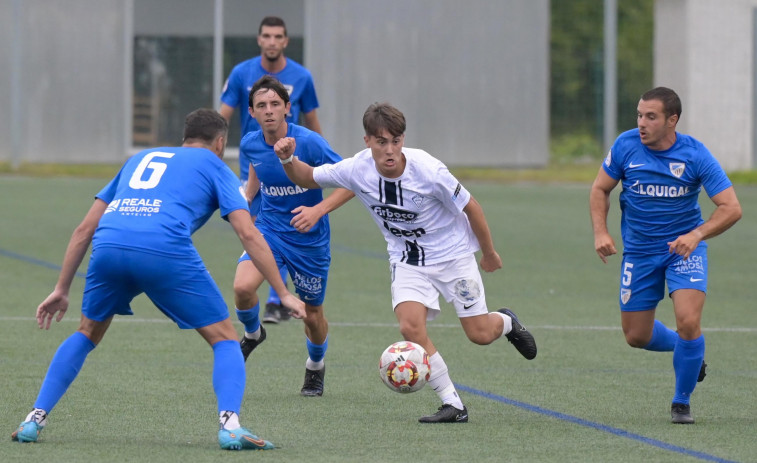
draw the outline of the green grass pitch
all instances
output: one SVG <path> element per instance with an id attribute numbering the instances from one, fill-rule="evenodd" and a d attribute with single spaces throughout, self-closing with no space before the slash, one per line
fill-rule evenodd
<path id="1" fill-rule="evenodd" d="M 366 211 L 355 200 L 332 214 L 332 266 L 325 305 L 331 328 L 325 395 L 321 398 L 300 398 L 306 354 L 301 322 L 295 320 L 268 328 L 268 340 L 250 357 L 241 423 L 281 448 L 266 452 L 222 452 L 218 447 L 215 401 L 211 384 L 212 352 L 196 332 L 176 329 L 143 295 L 133 302 L 134 317 L 120 317 L 86 362 L 79 376 L 52 414 L 38 444 L 20 444 L 10 441 L 10 433 L 31 408 L 54 350 L 78 326 L 83 278 L 75 278 L 68 315 L 48 331 L 39 330 L 33 318 L 36 305 L 52 290 L 67 241 L 106 179 L 0 176 L 0 331 L 0 418 L 6 437 L 0 440 L 1 461 L 100 462 L 118 461 L 413 462 L 634 462 L 757 461 L 757 401 L 757 313 L 754 309 L 755 230 L 757 226 L 757 186 L 736 186 L 745 214 L 740 224 L 710 242 L 710 293 L 703 313 L 709 374 L 693 394 L 692 409 L 697 422 L 693 427 L 669 424 L 669 403 L 673 392 L 672 355 L 635 350 L 624 344 L 616 301 L 620 256 L 603 265 L 594 252 L 588 209 L 588 184 L 464 182 L 483 206 L 505 268 L 484 276 L 490 310 L 510 306 L 535 335 L 540 352 L 534 361 L 525 361 L 504 339 L 483 348 L 466 340 L 450 305 L 442 302 L 443 314 L 428 328 L 471 415 L 468 425 L 420 425 L 416 419 L 440 406 L 436 395 L 428 388 L 407 396 L 390 392 L 380 381 L 376 367 L 381 350 L 400 337 L 390 305 L 389 274 L 384 241 Z M 216 216 L 194 236 L 196 245 L 231 306 L 233 274 L 241 247 L 231 228 Z M 658 308 L 658 317 L 672 327 L 672 305 L 667 299 Z M 613 235 L 619 239 L 617 194 L 613 195 L 611 218 Z M 706 198 L 701 202 L 706 215 L 713 209 Z"/>

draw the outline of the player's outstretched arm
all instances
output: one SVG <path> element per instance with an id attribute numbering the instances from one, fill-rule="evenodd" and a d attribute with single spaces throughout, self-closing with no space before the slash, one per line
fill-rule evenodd
<path id="1" fill-rule="evenodd" d="M 248 210 L 237 209 L 228 215 L 228 220 L 234 229 L 253 263 L 280 297 L 282 304 L 292 311 L 292 315 L 296 318 L 305 318 L 305 307 L 303 302 L 290 293 L 280 276 L 276 262 L 268 245 L 261 233 L 254 225 Z"/>
<path id="2" fill-rule="evenodd" d="M 495 250 L 491 233 L 482 208 L 475 198 L 471 196 L 469 201 L 463 209 L 464 212 L 468 217 L 473 232 L 479 242 L 482 253 L 482 257 L 480 261 L 481 268 L 487 272 L 492 272 L 502 267 L 502 261 L 499 255 Z"/>
<path id="3" fill-rule="evenodd" d="M 274 146 L 274 150 L 281 162 L 285 172 L 291 181 L 299 186 L 306 188 L 321 188 L 313 179 L 313 167 L 299 160 L 295 155 L 296 142 L 294 138 L 290 137 L 285 137 L 278 140 Z"/>
<path id="4" fill-rule="evenodd" d="M 614 241 L 607 228 L 607 220 L 610 204 L 609 196 L 611 192 L 619 182 L 607 174 L 601 166 L 591 188 L 589 201 L 591 218 L 593 230 L 595 251 L 603 263 L 607 263 L 607 257 L 617 253 Z"/>
<path id="5" fill-rule="evenodd" d="M 340 207 L 355 196 L 352 191 L 342 188 L 337 188 L 326 198 L 319 203 L 311 207 L 299 206 L 291 211 L 295 215 L 290 223 L 295 229 L 302 233 L 306 233 L 325 215 Z"/>
<path id="6" fill-rule="evenodd" d="M 68 294 L 74 277 L 91 243 L 92 238 L 101 218 L 107 207 L 107 203 L 97 198 L 83 220 L 74 231 L 67 246 L 58 280 L 53 291 L 37 308 L 36 315 L 38 326 L 42 329 L 49 329 L 52 320 L 57 312 L 56 321 L 60 322 L 68 308 Z"/>

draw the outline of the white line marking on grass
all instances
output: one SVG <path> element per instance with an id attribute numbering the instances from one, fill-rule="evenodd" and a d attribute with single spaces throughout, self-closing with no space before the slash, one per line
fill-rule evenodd
<path id="1" fill-rule="evenodd" d="M 571 325 L 526 325 L 530 329 L 560 331 L 617 331 L 621 329 L 620 326 L 593 326 Z M 352 322 L 329 322 L 329 326 L 369 328 L 398 327 L 398 323 L 388 323 L 370 322 L 366 323 Z M 145 319 L 145 318 L 129 316 L 119 316 L 114 318 L 113 322 L 128 323 L 172 323 L 174 322 L 166 318 Z M 703 332 L 751 333 L 757 333 L 757 327 L 716 327 L 712 328 L 703 328 Z M 35 317 L 11 316 L 0 316 L 0 321 L 36 321 Z M 427 326 L 430 328 L 443 328 L 460 329 L 460 324 L 438 324 L 432 323 Z M 71 317 L 65 318 L 61 322 L 79 322 L 79 317 Z"/>

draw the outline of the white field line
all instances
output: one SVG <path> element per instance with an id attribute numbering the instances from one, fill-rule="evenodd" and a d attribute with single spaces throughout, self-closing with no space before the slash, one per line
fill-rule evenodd
<path id="1" fill-rule="evenodd" d="M 594 326 L 572 325 L 529 325 L 526 326 L 530 329 L 560 331 L 615 331 L 620 330 L 620 326 Z M 329 326 L 346 327 L 376 328 L 379 327 L 398 327 L 398 323 L 368 323 L 346 322 L 329 322 Z M 173 323 L 170 319 L 164 318 L 148 319 L 130 316 L 121 316 L 114 319 L 114 323 Z M 757 333 L 757 327 L 706 327 L 701 330 L 707 332 Z M 0 322 L 7 321 L 36 322 L 35 317 L 22 317 L 0 316 Z M 430 323 L 429 328 L 449 328 L 460 329 L 460 324 L 440 324 Z M 66 317 L 61 322 L 79 322 L 79 317 Z"/>

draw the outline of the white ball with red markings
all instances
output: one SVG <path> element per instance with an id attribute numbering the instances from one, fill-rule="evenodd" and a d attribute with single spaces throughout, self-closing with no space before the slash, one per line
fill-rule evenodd
<path id="1" fill-rule="evenodd" d="M 430 376 L 430 365 L 428 355 L 424 348 L 418 344 L 406 341 L 398 341 L 387 347 L 381 355 L 379 363 L 379 371 L 382 381 L 392 390 L 399 393 L 408 393 L 417 391 L 423 388 Z"/>

